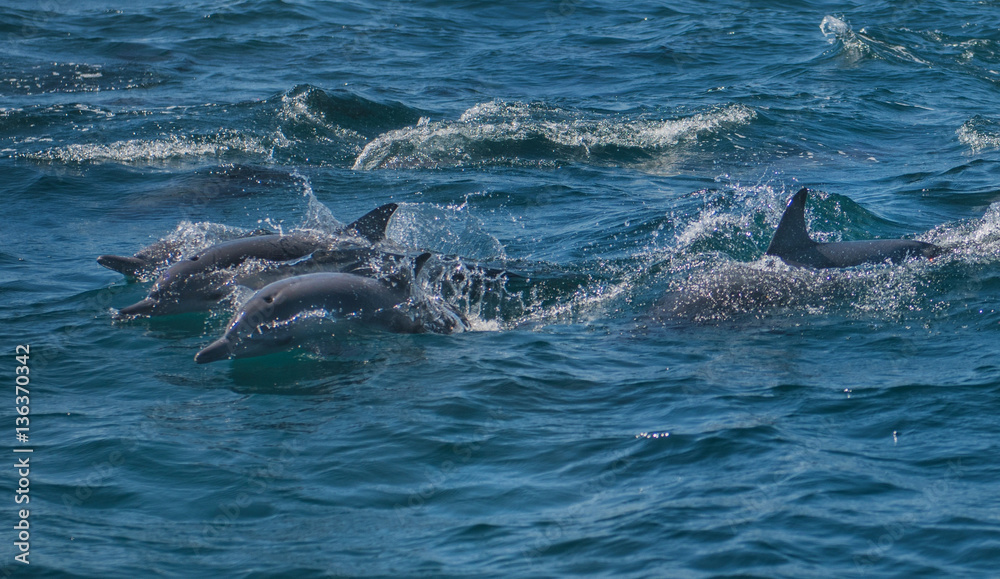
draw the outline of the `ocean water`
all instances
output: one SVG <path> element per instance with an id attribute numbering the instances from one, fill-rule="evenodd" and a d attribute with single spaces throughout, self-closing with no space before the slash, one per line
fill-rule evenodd
<path id="1" fill-rule="evenodd" d="M 2 577 L 983 577 L 995 575 L 1000 555 L 1000 8 L 998 2 L 634 2 L 311 2 L 271 0 L 118 3 L 44 0 L 0 7 L 0 191 L 4 204 L 0 245 L 0 338 L 9 388 L 3 411 L 10 462 L 30 457 L 30 475 L 4 468 Z M 101 253 L 131 254 L 161 239 L 176 241 L 189 253 L 246 230 L 334 229 L 389 201 L 401 204 L 387 232 L 394 243 L 515 272 L 506 284 L 422 285 L 469 316 L 471 332 L 406 335 L 374 331 L 290 353 L 197 366 L 192 355 L 219 336 L 245 292 L 207 313 L 115 321 L 112 312 L 144 297 L 151 281 L 130 281 L 94 261 Z M 806 217 L 814 237 L 823 241 L 903 237 L 938 243 L 950 252 L 931 261 L 820 271 L 791 268 L 763 255 L 788 199 L 801 186 L 812 189 Z M 17 441 L 17 407 L 28 405 L 30 424 Z M 14 400 L 24 362 L 30 401 Z M 18 541 L 22 509 L 30 509 L 26 541 Z"/>

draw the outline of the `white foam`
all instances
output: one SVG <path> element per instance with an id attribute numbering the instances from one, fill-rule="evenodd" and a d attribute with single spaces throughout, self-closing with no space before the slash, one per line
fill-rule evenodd
<path id="1" fill-rule="evenodd" d="M 987 149 L 993 149 L 1000 148 L 1000 124 L 980 117 L 977 117 L 964 123 L 956 132 L 959 141 L 971 148 L 973 152 L 977 152 Z"/>
<path id="2" fill-rule="evenodd" d="M 836 37 L 843 36 L 851 32 L 851 29 L 849 25 L 841 19 L 827 14 L 822 20 L 820 24 L 820 29 L 824 36 L 831 37 L 835 37 L 828 40 L 835 43 Z"/>
<path id="3" fill-rule="evenodd" d="M 119 141 L 107 144 L 72 144 L 48 149 L 44 151 L 23 154 L 25 158 L 42 161 L 52 161 L 65 163 L 102 162 L 128 163 L 161 161 L 189 157 L 217 157 L 233 151 L 246 153 L 267 154 L 276 146 L 287 146 L 286 143 L 256 136 L 247 135 L 233 131 L 223 131 L 216 135 L 206 136 L 181 136 L 173 135 L 160 139 L 134 139 Z"/>

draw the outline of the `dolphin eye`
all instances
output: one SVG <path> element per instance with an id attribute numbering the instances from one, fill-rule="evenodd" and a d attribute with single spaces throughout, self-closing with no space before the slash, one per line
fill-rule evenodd
<path id="1" fill-rule="evenodd" d="M 262 299 L 267 303 L 272 303 L 274 298 L 271 296 L 266 296 Z"/>
<path id="2" fill-rule="evenodd" d="M 197 261 L 199 260 L 199 256 L 197 255 L 190 257 L 190 261 Z"/>

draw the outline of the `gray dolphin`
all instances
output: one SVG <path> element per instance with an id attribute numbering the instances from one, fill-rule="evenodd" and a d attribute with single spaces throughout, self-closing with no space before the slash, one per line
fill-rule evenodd
<path id="1" fill-rule="evenodd" d="M 329 247 L 331 240 L 316 236 L 299 234 L 285 235 L 274 234 L 248 237 L 218 244 L 172 265 L 161 274 L 145 299 L 119 310 L 115 317 L 125 317 L 139 315 L 167 315 L 206 310 L 229 292 L 229 284 L 235 281 L 238 274 L 237 267 L 251 260 L 266 262 L 285 262 L 298 259 Z M 348 226 L 345 231 L 375 243 L 384 239 L 388 220 L 398 206 L 393 202 L 374 210 Z"/>
<path id="2" fill-rule="evenodd" d="M 776 256 L 791 266 L 818 268 L 843 268 L 866 264 L 876 264 L 888 261 L 898 263 L 912 257 L 932 258 L 945 252 L 943 248 L 930 243 L 903 239 L 873 240 L 821 243 L 813 241 L 809 236 L 806 226 L 804 212 L 808 191 L 803 187 L 791 198 L 765 254 Z"/>
<path id="3" fill-rule="evenodd" d="M 109 254 L 98 256 L 97 260 L 100 265 L 132 278 L 140 278 L 154 274 L 157 270 L 166 267 L 182 258 L 183 240 L 167 238 L 159 240 L 140 250 L 131 256 L 124 256 Z M 237 237 L 239 238 L 273 234 L 273 232 L 265 229 L 258 229 Z"/>
<path id="4" fill-rule="evenodd" d="M 402 333 L 433 331 L 445 333 L 467 329 L 468 323 L 462 315 L 449 307 L 434 313 L 436 319 L 421 319 L 411 307 L 410 291 L 404 283 L 391 284 L 378 280 L 348 273 L 313 273 L 280 280 L 266 286 L 251 297 L 230 321 L 224 335 L 197 353 L 194 360 L 200 364 L 231 358 L 246 358 L 292 349 L 315 338 L 327 338 L 331 336 L 330 324 L 348 320 L 385 330 Z M 420 262 L 414 268 L 419 270 Z"/>
<path id="5" fill-rule="evenodd" d="M 98 256 L 97 260 L 99 264 L 129 277 L 138 278 L 148 275 L 181 259 L 182 241 L 173 239 L 162 239 L 140 250 L 131 256 L 124 256 L 109 254 Z M 377 208 L 346 227 L 344 231 L 375 242 L 383 240 L 387 221 L 398 207 L 394 202 Z M 266 235 L 273 235 L 273 232 L 263 229 L 257 229 L 238 238 Z"/>

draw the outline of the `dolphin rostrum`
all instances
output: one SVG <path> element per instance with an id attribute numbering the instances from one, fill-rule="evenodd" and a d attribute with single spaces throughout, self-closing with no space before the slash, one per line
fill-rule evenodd
<path id="1" fill-rule="evenodd" d="M 776 256 L 791 266 L 818 268 L 843 268 L 866 264 L 876 264 L 886 262 L 899 263 L 911 257 L 921 257 L 932 258 L 943 253 L 945 249 L 930 243 L 904 239 L 872 240 L 820 243 L 810 239 L 806 226 L 804 212 L 808 189 L 802 188 L 791 198 L 765 254 Z"/>
<path id="2" fill-rule="evenodd" d="M 314 339 L 326 339 L 338 332 L 330 330 L 330 324 L 346 320 L 398 333 L 415 333 L 429 331 L 447 333 L 466 329 L 469 323 L 460 313 L 449 307 L 432 312 L 434 319 L 420 319 L 413 307 L 408 283 L 392 283 L 348 273 L 314 273 L 288 278 L 269 284 L 254 294 L 231 319 L 223 336 L 197 353 L 194 361 L 202 364 L 230 358 L 246 358 L 292 349 Z M 425 254 L 417 258 L 413 276 L 430 255 Z"/>
<path id="3" fill-rule="evenodd" d="M 273 234 L 247 237 L 217 244 L 172 265 L 159 276 L 145 299 L 119 310 L 115 317 L 142 315 L 165 315 L 206 310 L 228 293 L 228 285 L 237 275 L 236 268 L 251 259 L 266 262 L 284 262 L 301 258 L 330 246 L 330 240 L 320 236 L 301 234 L 280 235 Z M 374 244 L 384 239 L 386 224 L 398 205 L 391 203 L 375 209 L 347 227 L 345 233 L 354 234 Z"/>

